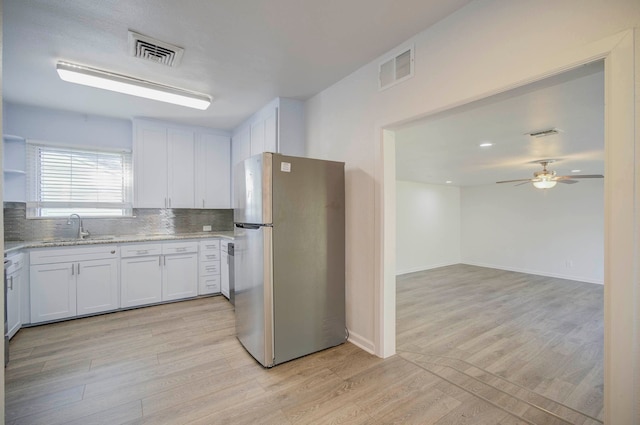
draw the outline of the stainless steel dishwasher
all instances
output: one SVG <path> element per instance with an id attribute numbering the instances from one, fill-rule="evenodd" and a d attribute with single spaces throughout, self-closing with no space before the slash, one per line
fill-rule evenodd
<path id="1" fill-rule="evenodd" d="M 235 305 L 235 286 L 234 279 L 235 273 L 234 266 L 235 268 L 234 253 L 234 243 L 229 242 L 228 245 L 228 251 L 229 273 L 229 300 L 232 305 Z"/>
<path id="2" fill-rule="evenodd" d="M 12 264 L 11 260 L 4 259 L 4 354 L 4 366 L 6 366 L 9 360 L 9 344 L 8 327 L 7 304 L 7 270 Z"/>

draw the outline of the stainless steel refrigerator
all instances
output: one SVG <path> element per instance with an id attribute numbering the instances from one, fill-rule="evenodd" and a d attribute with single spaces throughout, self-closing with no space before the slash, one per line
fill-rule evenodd
<path id="1" fill-rule="evenodd" d="M 346 339 L 345 316 L 345 202 L 344 163 L 265 153 L 248 158 L 234 168 L 235 276 L 235 305 L 237 337 L 250 354 L 266 368 L 343 343 Z"/>

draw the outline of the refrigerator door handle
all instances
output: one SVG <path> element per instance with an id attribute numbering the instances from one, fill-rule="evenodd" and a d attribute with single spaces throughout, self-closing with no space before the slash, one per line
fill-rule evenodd
<path id="1" fill-rule="evenodd" d="M 236 223 L 235 225 L 236 227 L 241 228 L 255 230 L 260 229 L 258 228 L 263 227 L 262 225 L 254 224 L 240 223 Z"/>

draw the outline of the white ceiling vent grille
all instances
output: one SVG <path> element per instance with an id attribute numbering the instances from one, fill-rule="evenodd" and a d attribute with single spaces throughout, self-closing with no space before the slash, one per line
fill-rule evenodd
<path id="1" fill-rule="evenodd" d="M 379 66 L 379 89 L 383 90 L 412 77 L 414 73 L 414 48 L 412 46 L 403 49 L 392 57 L 382 62 Z"/>
<path id="2" fill-rule="evenodd" d="M 132 56 L 164 65 L 175 67 L 179 65 L 184 51 L 183 48 L 167 43 L 149 37 L 132 31 L 128 31 L 129 48 L 129 52 Z"/>

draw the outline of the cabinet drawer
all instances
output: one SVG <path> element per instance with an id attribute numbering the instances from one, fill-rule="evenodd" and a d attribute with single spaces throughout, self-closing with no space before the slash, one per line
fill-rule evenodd
<path id="1" fill-rule="evenodd" d="M 220 240 L 218 239 L 212 239 L 210 240 L 200 241 L 200 250 L 201 252 L 208 251 L 216 251 L 220 249 Z"/>
<path id="2" fill-rule="evenodd" d="M 200 276 L 199 283 L 198 294 L 201 295 L 209 294 L 220 293 L 220 275 L 216 276 Z"/>
<path id="3" fill-rule="evenodd" d="M 192 253 L 196 253 L 198 250 L 198 246 L 197 242 L 180 242 L 162 243 L 162 254 L 173 254 Z"/>
<path id="4" fill-rule="evenodd" d="M 162 254 L 162 245 L 158 243 L 152 243 L 150 244 L 128 244 L 121 246 L 121 257 L 126 258 L 130 257 L 147 256 L 154 256 Z"/>
<path id="5" fill-rule="evenodd" d="M 200 270 L 199 274 L 202 276 L 209 275 L 219 275 L 220 273 L 220 261 L 213 261 L 209 262 L 200 262 L 199 266 Z"/>
<path id="6" fill-rule="evenodd" d="M 217 251 L 201 251 L 200 254 L 200 261 L 202 262 L 219 261 L 220 259 L 220 251 L 216 250 Z"/>
<path id="7" fill-rule="evenodd" d="M 17 254 L 8 256 L 7 259 L 11 261 L 12 262 L 11 266 L 8 267 L 6 271 L 8 275 L 16 272 L 17 271 L 21 270 L 24 265 L 24 260 L 25 258 L 23 253 L 19 253 Z"/>
<path id="8" fill-rule="evenodd" d="M 119 247 L 115 245 L 98 245 L 100 246 L 64 248 L 57 247 L 51 248 L 45 248 L 35 249 L 30 252 L 30 263 L 31 265 L 81 261 L 112 258 L 118 258 L 119 254 Z"/>

